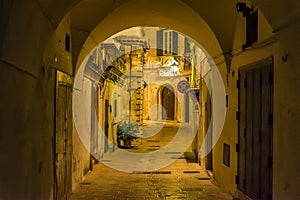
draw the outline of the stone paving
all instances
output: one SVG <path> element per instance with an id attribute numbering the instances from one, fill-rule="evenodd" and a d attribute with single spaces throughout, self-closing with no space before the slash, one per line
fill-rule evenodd
<path id="1" fill-rule="evenodd" d="M 150 173 L 127 173 L 114 170 L 101 164 L 96 165 L 93 172 L 88 175 L 85 180 L 81 182 L 79 186 L 74 191 L 69 198 L 73 200 L 86 199 L 112 200 L 116 199 L 121 200 L 138 200 L 143 199 L 147 200 L 170 199 L 176 200 L 183 199 L 193 200 L 204 199 L 221 199 L 228 200 L 233 198 L 213 184 L 205 170 L 195 163 L 189 163 L 184 159 L 179 159 L 171 165 L 161 170 Z"/>
<path id="2" fill-rule="evenodd" d="M 120 200 L 150 200 L 171 199 L 175 200 L 186 199 L 190 200 L 207 199 L 221 199 L 228 200 L 233 198 L 230 195 L 224 192 L 214 184 L 207 172 L 200 166 L 184 155 L 190 155 L 188 151 L 184 153 L 169 166 L 152 172 L 146 171 L 140 171 L 122 172 L 111 168 L 105 165 L 105 162 L 97 164 L 94 169 L 79 185 L 68 198 L 72 200 L 86 199 L 113 200 L 115 199 Z M 172 133 L 176 129 L 176 125 L 163 128 L 161 132 L 152 138 L 153 141 L 156 141 L 155 146 L 163 146 L 168 140 L 165 138 L 174 137 L 174 135 L 165 133 Z M 129 150 L 132 152 L 147 151 L 148 147 L 154 146 L 145 139 L 144 139 L 137 148 Z M 122 165 L 126 165 L 125 161 Z"/>

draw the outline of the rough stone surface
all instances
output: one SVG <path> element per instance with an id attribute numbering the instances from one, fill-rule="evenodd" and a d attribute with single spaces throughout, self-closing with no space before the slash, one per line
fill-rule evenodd
<path id="1" fill-rule="evenodd" d="M 75 200 L 82 199 L 125 199 L 129 200 L 134 199 L 195 199 L 233 199 L 229 194 L 225 193 L 215 185 L 212 182 L 206 171 L 196 163 L 189 163 L 184 159 L 178 159 L 170 166 L 155 173 L 140 174 L 120 172 L 105 166 L 106 165 L 100 164 L 96 165 L 93 172 L 88 175 L 85 180 L 80 183 L 79 185 L 69 197 L 69 199 Z"/>
<path id="2" fill-rule="evenodd" d="M 232 199 L 232 197 L 213 184 L 213 181 L 206 171 L 197 163 L 193 162 L 190 156 L 192 152 L 183 152 L 185 153 L 170 165 L 162 169 L 152 172 L 134 172 L 130 173 L 122 172 L 116 170 L 108 167 L 104 164 L 100 163 L 94 167 L 94 171 L 89 174 L 78 186 L 68 198 L 72 200 L 85 199 L 102 199 L 106 200 L 115 199 L 128 200 L 151 199 L 187 199 L 191 200 L 202 199 Z M 155 141 L 155 146 L 160 147 L 166 145 L 174 136 L 178 127 L 178 124 L 167 123 L 157 134 L 150 139 L 146 138 L 136 145 L 135 149 L 129 149 L 129 151 L 138 153 L 145 152 L 151 146 L 153 146 L 153 141 Z M 148 132 L 159 126 L 159 124 L 153 124 L 150 126 L 143 127 L 145 135 L 149 134 Z M 184 128 L 188 131 L 189 125 Z M 154 158 L 153 163 L 155 163 L 156 158 Z M 126 165 L 126 162 L 121 162 L 125 165 Z M 107 162 L 109 160 L 102 160 Z"/>

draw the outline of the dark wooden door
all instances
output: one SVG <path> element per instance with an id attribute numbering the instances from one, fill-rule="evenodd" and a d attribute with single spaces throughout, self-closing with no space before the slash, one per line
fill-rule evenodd
<path id="1" fill-rule="evenodd" d="M 107 152 L 108 150 L 108 139 L 109 123 L 109 118 L 108 120 L 110 109 L 109 100 L 105 100 L 105 112 L 104 127 L 105 134 L 104 143 L 104 152 Z"/>
<path id="2" fill-rule="evenodd" d="M 189 117 L 190 114 L 189 109 L 190 109 L 189 106 L 190 108 L 189 102 L 190 98 L 189 100 L 189 95 L 187 94 L 185 94 L 185 122 L 189 122 L 190 115 Z"/>
<path id="3" fill-rule="evenodd" d="M 209 152 L 205 158 L 205 167 L 208 171 L 209 170 L 213 171 L 213 156 L 212 139 L 213 139 L 212 128 L 213 123 L 211 119 L 212 117 L 211 99 L 209 93 L 210 92 L 207 92 L 207 96 L 205 104 L 205 129 L 206 133 L 207 141 L 206 147 L 208 152 Z M 207 134 L 207 133 L 212 133 L 208 135 Z M 210 125 L 211 123 L 211 127 Z"/>
<path id="4" fill-rule="evenodd" d="M 239 69 L 239 121 L 238 166 L 238 174 L 237 181 L 238 189 L 253 199 L 272 199 L 272 159 L 273 125 L 273 66 L 271 58 L 258 63 Z"/>
<path id="5" fill-rule="evenodd" d="M 68 76 L 58 73 L 61 75 L 57 75 L 56 90 L 56 117 L 55 140 L 55 165 L 54 169 L 55 189 L 55 199 L 66 199 L 67 193 L 71 191 L 72 157 L 72 114 L 71 110 L 72 102 L 72 87 L 70 83 L 62 78 L 62 76 Z"/>
<path id="6" fill-rule="evenodd" d="M 164 108 L 162 114 L 162 119 L 167 120 L 174 120 L 174 105 L 175 99 L 173 90 L 167 87 L 164 87 L 162 91 L 162 105 Z"/>

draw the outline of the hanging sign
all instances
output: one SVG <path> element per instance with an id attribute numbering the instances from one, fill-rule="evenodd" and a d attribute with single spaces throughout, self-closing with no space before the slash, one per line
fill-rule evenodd
<path id="1" fill-rule="evenodd" d="M 189 82 L 186 80 L 182 80 L 178 82 L 177 87 L 178 91 L 181 93 L 186 93 L 187 91 L 190 87 Z"/>

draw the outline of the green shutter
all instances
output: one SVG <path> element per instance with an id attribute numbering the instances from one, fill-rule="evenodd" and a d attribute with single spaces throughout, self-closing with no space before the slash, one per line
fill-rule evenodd
<path id="1" fill-rule="evenodd" d="M 171 32 L 173 33 L 173 37 L 172 35 L 173 41 L 172 40 L 173 43 L 173 50 L 172 54 L 174 55 L 178 55 L 178 33 L 175 31 Z"/>
<path id="2" fill-rule="evenodd" d="M 163 56 L 163 30 L 158 30 L 156 34 L 156 41 L 157 43 L 156 48 L 157 52 L 157 56 Z"/>
<path id="3" fill-rule="evenodd" d="M 190 48 L 190 44 L 188 39 L 185 37 L 185 42 L 184 46 L 185 50 L 184 53 L 186 54 L 191 52 Z"/>

